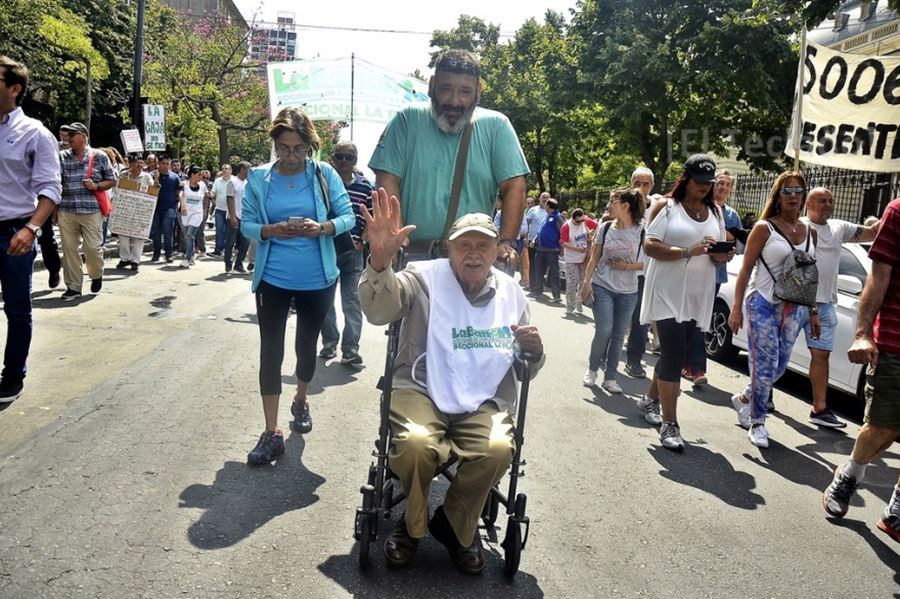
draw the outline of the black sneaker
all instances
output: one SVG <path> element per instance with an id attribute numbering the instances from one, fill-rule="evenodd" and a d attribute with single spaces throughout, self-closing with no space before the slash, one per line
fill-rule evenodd
<path id="1" fill-rule="evenodd" d="M 224 269 L 226 274 L 231 272 L 232 270 L 232 264 L 228 262 L 226 262 L 224 266 Z"/>
<path id="2" fill-rule="evenodd" d="M 121 260 L 116 264 L 115 268 L 118 269 L 124 269 L 128 267 L 130 263 L 130 262 L 125 260 Z"/>
<path id="3" fill-rule="evenodd" d="M 49 279 L 48 284 L 50 288 L 56 288 L 60 283 L 60 274 L 57 270 L 57 272 L 51 272 L 49 275 Z"/>
<path id="4" fill-rule="evenodd" d="M 160 256 L 158 255 L 153 255 L 151 259 L 151 262 L 159 262 L 160 260 Z"/>
<path id="5" fill-rule="evenodd" d="M 830 409 L 826 409 L 819 413 L 811 411 L 809 415 L 809 422 L 810 422 L 819 426 L 830 428 L 843 428 L 847 426 L 845 422 L 837 418 Z"/>
<path id="6" fill-rule="evenodd" d="M 131 261 L 129 265 L 131 270 L 135 272 L 139 271 L 139 262 L 135 262 Z"/>
<path id="7" fill-rule="evenodd" d="M 96 279 L 92 279 L 91 284 L 91 293 L 99 293 L 102 288 L 102 277 Z"/>
<path id="8" fill-rule="evenodd" d="M 843 475 L 843 465 L 838 465 L 835 470 L 834 478 L 823 494 L 823 506 L 826 512 L 833 517 L 840 518 L 847 514 L 849 507 L 849 502 L 859 483 L 857 479 Z"/>
<path id="9" fill-rule="evenodd" d="M 327 347 L 323 347 L 319 352 L 318 357 L 324 360 L 329 360 L 335 358 L 337 354 L 334 348 Z"/>
<path id="10" fill-rule="evenodd" d="M 174 258 L 170 257 L 166 257 L 164 261 L 168 264 L 170 264 L 174 262 Z"/>
<path id="11" fill-rule="evenodd" d="M 6 379 L 0 379 L 0 410 L 5 409 L 11 403 L 20 397 L 24 386 L 22 381 L 14 381 Z"/>
<path id="12" fill-rule="evenodd" d="M 239 263 L 234 266 L 234 271 L 237 273 L 242 274 L 246 274 L 247 271 L 244 268 L 242 264 Z"/>
<path id="13" fill-rule="evenodd" d="M 355 353 L 349 354 L 345 352 L 340 360 L 341 364 L 352 366 L 360 366 L 363 364 L 363 360 L 359 354 Z"/>
<path id="14" fill-rule="evenodd" d="M 80 292 L 71 289 L 67 289 L 61 296 L 64 301 L 71 301 L 81 296 Z"/>
<path id="15" fill-rule="evenodd" d="M 281 431 L 266 431 L 261 434 L 255 447 L 252 451 L 248 453 L 247 460 L 248 464 L 253 465 L 258 465 L 267 464 L 271 462 L 276 458 L 284 454 L 284 439 Z"/>
<path id="16" fill-rule="evenodd" d="M 645 370 L 641 364 L 638 363 L 633 365 L 631 364 L 626 364 L 624 369 L 626 374 L 627 374 L 633 378 L 646 378 L 646 374 Z"/>
<path id="17" fill-rule="evenodd" d="M 251 263 L 248 263 L 247 268 L 248 272 L 253 272 L 255 267 L 255 265 L 253 262 L 249 262 Z"/>
<path id="18" fill-rule="evenodd" d="M 294 417 L 294 419 L 291 423 L 292 430 L 302 434 L 311 432 L 313 425 L 308 403 L 307 402 L 301 403 L 294 400 L 291 407 L 291 413 Z"/>

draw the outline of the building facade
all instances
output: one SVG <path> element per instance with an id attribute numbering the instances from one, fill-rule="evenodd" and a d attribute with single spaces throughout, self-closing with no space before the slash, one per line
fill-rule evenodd
<path id="1" fill-rule="evenodd" d="M 263 63 L 295 60 L 297 53 L 297 35 L 294 14 L 279 12 L 276 17 L 276 23 L 262 23 L 254 25 L 250 38 L 250 57 Z"/>

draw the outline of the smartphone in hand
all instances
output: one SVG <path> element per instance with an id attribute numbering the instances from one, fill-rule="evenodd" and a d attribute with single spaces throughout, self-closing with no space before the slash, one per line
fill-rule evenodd
<path id="1" fill-rule="evenodd" d="M 295 217 L 288 217 L 287 222 L 290 226 L 302 227 L 304 223 L 307 219 L 304 217 L 297 216 Z"/>
<path id="2" fill-rule="evenodd" d="M 727 254 L 735 249 L 735 241 L 720 241 L 715 243 L 707 249 L 707 253 L 714 254 Z"/>

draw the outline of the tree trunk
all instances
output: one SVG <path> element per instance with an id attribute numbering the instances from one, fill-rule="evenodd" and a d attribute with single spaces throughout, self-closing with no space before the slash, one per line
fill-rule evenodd
<path id="1" fill-rule="evenodd" d="M 91 64 L 89 59 L 85 59 L 86 71 L 85 109 L 85 118 L 84 123 L 89 133 L 91 128 L 92 98 L 92 85 Z"/>
<path id="2" fill-rule="evenodd" d="M 543 193 L 546 189 L 546 187 L 543 176 L 543 152 L 542 131 L 539 129 L 535 131 L 535 139 L 536 139 L 534 152 L 535 156 L 535 163 L 532 170 L 539 188 L 539 192 Z"/>
<path id="3" fill-rule="evenodd" d="M 222 118 L 217 105 L 213 104 L 211 106 L 211 117 L 217 126 L 217 133 L 219 145 L 219 164 L 230 164 L 230 151 L 226 128 L 222 125 Z"/>

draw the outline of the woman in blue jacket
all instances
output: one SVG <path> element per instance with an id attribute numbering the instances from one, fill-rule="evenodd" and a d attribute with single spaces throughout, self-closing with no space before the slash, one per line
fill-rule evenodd
<path id="1" fill-rule="evenodd" d="M 290 425 L 296 432 L 307 433 L 313 428 L 307 399 L 307 388 L 316 370 L 316 344 L 324 318 L 333 302 L 338 271 L 333 237 L 350 230 L 355 222 L 348 195 L 339 176 L 329 164 L 315 162 L 311 157 L 319 148 L 320 140 L 310 119 L 297 108 L 285 108 L 278 113 L 270 130 L 277 157 L 276 162 L 251 169 L 244 192 L 241 231 L 244 236 L 258 242 L 252 289 L 255 293 L 261 345 L 259 378 L 266 427 L 248 458 L 250 464 L 267 464 L 284 453 L 284 439 L 277 423 L 286 324 L 292 299 L 297 311 L 295 349 L 297 360 L 296 374 L 298 382 L 291 409 L 294 418 Z"/>

